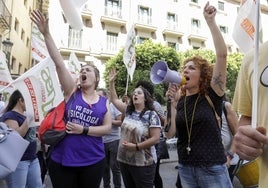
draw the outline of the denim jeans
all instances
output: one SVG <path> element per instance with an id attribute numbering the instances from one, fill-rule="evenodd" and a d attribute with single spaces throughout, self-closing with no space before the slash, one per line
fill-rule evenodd
<path id="1" fill-rule="evenodd" d="M 216 188 L 214 187 L 221 188 L 231 188 L 233 187 L 228 173 L 227 167 L 225 164 L 221 165 L 217 165 L 206 167 L 205 166 L 201 167 L 196 167 L 185 165 L 183 165 L 179 163 L 178 168 L 180 176 L 181 182 L 183 188 Z"/>
<path id="2" fill-rule="evenodd" d="M 31 188 L 42 188 L 41 172 L 39 162 L 37 158 L 33 160 L 20 161 L 15 171 L 6 177 L 6 181 L 8 188 L 26 188 L 24 187 Z"/>

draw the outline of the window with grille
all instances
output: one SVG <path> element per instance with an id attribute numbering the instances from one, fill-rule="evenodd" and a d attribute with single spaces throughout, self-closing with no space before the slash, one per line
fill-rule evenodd
<path id="1" fill-rule="evenodd" d="M 200 24 L 201 26 L 200 21 L 201 20 L 196 19 L 192 19 L 192 24 L 191 22 L 192 26 L 192 27 L 196 28 L 200 28 Z"/>
<path id="2" fill-rule="evenodd" d="M 177 15 L 173 13 L 168 13 L 167 16 L 167 28 L 172 30 L 176 30 L 177 28 L 177 24 L 178 26 L 177 21 Z"/>
<path id="3" fill-rule="evenodd" d="M 18 69 L 18 73 L 20 73 L 22 69 L 22 63 L 19 63 Z"/>
<path id="4" fill-rule="evenodd" d="M 10 66 L 11 70 L 13 70 L 16 64 L 16 58 L 12 56 L 12 58 Z"/>
<path id="5" fill-rule="evenodd" d="M 227 34 L 228 32 L 228 27 L 224 26 L 219 26 L 220 31 L 224 34 Z"/>
<path id="6" fill-rule="evenodd" d="M 224 2 L 218 1 L 218 9 L 222 11 L 224 11 Z"/>
<path id="7" fill-rule="evenodd" d="M 68 47 L 70 48 L 77 49 L 81 49 L 82 47 L 82 35 L 83 31 L 81 30 L 71 29 L 73 28 L 69 27 L 69 32 L 68 43 Z"/>
<path id="8" fill-rule="evenodd" d="M 106 6 L 106 15 L 110 16 L 114 16 L 122 18 L 121 17 L 121 1 L 119 0 L 106 0 L 105 4 Z"/>
<path id="9" fill-rule="evenodd" d="M 106 48 L 107 51 L 111 51 L 112 52 L 117 50 L 117 43 L 118 37 L 118 33 L 107 32 L 107 35 Z"/>
<path id="10" fill-rule="evenodd" d="M 18 33 L 19 31 L 19 22 L 17 18 L 15 18 L 14 30 Z"/>
<path id="11" fill-rule="evenodd" d="M 141 44 L 146 40 L 148 40 L 148 38 L 144 37 L 138 37 L 137 42 L 137 44 Z"/>
<path id="12" fill-rule="evenodd" d="M 179 43 L 177 42 L 167 42 L 167 46 L 172 48 L 178 51 L 179 49 Z"/>
<path id="13" fill-rule="evenodd" d="M 139 22 L 146 24 L 151 24 L 151 17 L 152 11 L 151 13 L 151 8 L 146 7 L 142 6 L 139 6 L 138 11 L 138 16 Z"/>
<path id="14" fill-rule="evenodd" d="M 23 28 L 21 31 L 21 40 L 24 41 L 25 39 L 25 32 Z"/>

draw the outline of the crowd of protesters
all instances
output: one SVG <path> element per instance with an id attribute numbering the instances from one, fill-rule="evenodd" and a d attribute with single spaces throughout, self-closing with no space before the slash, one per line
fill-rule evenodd
<path id="1" fill-rule="evenodd" d="M 44 166 L 37 155 L 38 151 L 37 147 L 36 126 L 30 126 L 33 120 L 32 116 L 26 113 L 26 108 L 23 93 L 16 89 L 10 96 L 8 103 L 1 102 L 1 116 L 0 121 L 5 123 L 8 127 L 15 130 L 25 139 L 30 142 L 16 170 L 0 181 L 0 187 L 17 188 L 42 188 L 45 180 L 45 174 L 49 174 L 54 188 L 93 187 L 98 188 L 103 180 L 103 188 L 111 188 L 111 177 L 115 188 L 122 188 L 121 177 L 126 188 L 163 188 L 164 184 L 160 175 L 160 161 L 169 157 L 168 153 L 160 157 L 160 141 L 165 141 L 166 137 L 170 138 L 177 137 L 178 169 L 177 183 L 176 187 L 220 187 L 224 188 L 233 187 L 232 180 L 234 176 L 233 172 L 237 165 L 237 160 L 233 162 L 234 157 L 252 161 L 259 157 L 261 158 L 260 175 L 260 188 L 267 186 L 267 149 L 268 139 L 265 134 L 267 126 L 267 117 L 261 117 L 262 112 L 267 112 L 266 107 L 261 105 L 258 109 L 260 122 L 256 128 L 252 128 L 251 123 L 252 109 L 250 89 L 253 82 L 250 76 L 253 69 L 250 64 L 253 60 L 253 51 L 246 55 L 238 79 L 233 102 L 235 111 L 231 109 L 233 103 L 223 102 L 226 88 L 226 75 L 227 49 L 222 35 L 215 20 L 216 8 L 208 3 L 204 7 L 203 14 L 212 36 L 216 53 L 216 61 L 213 65 L 205 59 L 198 56 L 191 57 L 183 62 L 181 72 L 187 81 L 182 85 L 169 84 L 166 94 L 166 98 L 170 105 L 167 118 L 162 107 L 154 98 L 153 86 L 150 82 L 141 80 L 137 83 L 129 98 L 117 96 L 115 81 L 117 74 L 115 68 L 109 71 L 109 89 L 97 88 L 101 77 L 98 68 L 93 64 L 82 65 L 80 72 L 78 86 L 69 73 L 50 33 L 48 20 L 38 9 L 32 12 L 31 19 L 37 26 L 44 38 L 49 53 L 56 67 L 57 75 L 63 91 L 66 104 L 66 114 L 68 121 L 65 126 L 67 134 L 62 141 L 52 148 L 49 159 Z M 267 93 L 267 82 L 264 75 L 267 67 L 267 63 L 260 61 L 261 77 L 261 92 Z M 268 44 L 264 43 L 260 48 L 264 60 L 267 55 Z M 266 96 L 262 96 L 260 100 L 266 104 L 268 100 Z M 239 121 L 236 111 L 242 116 Z M 93 122 L 88 122 L 87 119 L 97 119 Z M 164 128 L 168 124 L 168 129 Z"/>

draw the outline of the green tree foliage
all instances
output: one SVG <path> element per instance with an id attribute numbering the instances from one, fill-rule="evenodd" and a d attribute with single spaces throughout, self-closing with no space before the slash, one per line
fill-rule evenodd
<path id="1" fill-rule="evenodd" d="M 180 65 L 179 61 L 179 57 L 176 51 L 172 48 L 158 44 L 154 43 L 150 40 L 147 40 L 143 43 L 135 46 L 136 52 L 136 69 L 134 73 L 133 80 L 131 83 L 129 79 L 128 90 L 127 88 L 128 95 L 133 90 L 136 84 L 140 80 L 145 80 L 150 81 L 150 72 L 151 68 L 157 61 L 161 60 L 167 62 L 170 69 L 174 70 L 178 70 Z M 124 95 L 126 89 L 127 81 L 127 70 L 123 61 L 123 48 L 116 56 L 108 60 L 105 71 L 104 76 L 107 88 L 109 85 L 109 71 L 114 67 L 117 71 L 117 78 L 115 83 L 116 87 L 117 94 L 120 96 Z M 166 103 L 164 98 L 166 89 L 168 84 L 164 83 L 166 84 L 161 84 L 155 85 L 155 89 L 154 95 L 155 99 L 162 104 Z"/>
<path id="2" fill-rule="evenodd" d="M 205 59 L 209 62 L 211 63 L 215 63 L 216 58 L 215 54 L 212 50 L 208 50 L 196 49 L 198 50 L 194 49 L 196 50 L 188 50 L 184 52 L 178 52 L 180 59 L 181 62 L 184 62 L 185 60 L 194 56 L 199 56 Z"/>
<path id="3" fill-rule="evenodd" d="M 235 88 L 236 84 L 236 82 L 238 74 L 241 64 L 243 58 L 243 54 L 239 53 L 232 53 L 227 56 L 227 75 L 226 90 L 226 94 L 230 101 L 231 102 L 233 98 Z"/>
<path id="4" fill-rule="evenodd" d="M 204 50 L 200 49 L 196 50 L 188 50 L 184 52 L 177 52 L 172 48 L 158 44 L 154 43 L 150 40 L 147 40 L 143 43 L 135 46 L 136 52 L 136 69 L 134 73 L 133 80 L 131 83 L 130 79 L 127 90 L 129 96 L 134 87 L 139 80 L 145 80 L 150 81 L 150 74 L 151 68 L 157 61 L 161 60 L 167 62 L 168 66 L 171 70 L 179 70 L 181 62 L 189 58 L 197 55 L 208 60 L 208 61 L 215 64 L 215 53 L 210 50 Z M 105 82 L 107 87 L 109 87 L 109 71 L 114 67 L 117 71 L 117 78 L 115 83 L 116 87 L 117 94 L 121 96 L 125 94 L 127 82 L 127 70 L 123 61 L 123 48 L 117 55 L 107 61 L 105 70 L 104 75 Z M 227 88 L 226 92 L 228 97 L 232 99 L 235 87 L 238 71 L 240 67 L 241 61 L 243 57 L 241 53 L 234 53 L 227 56 Z M 155 86 L 155 91 L 154 96 L 157 101 L 164 105 L 165 105 L 165 94 L 168 84 L 166 83 L 162 83 Z"/>

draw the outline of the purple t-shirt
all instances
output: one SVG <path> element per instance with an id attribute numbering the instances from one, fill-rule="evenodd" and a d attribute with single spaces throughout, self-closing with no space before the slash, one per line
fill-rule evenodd
<path id="1" fill-rule="evenodd" d="M 51 157 L 53 161 L 60 163 L 64 166 L 86 166 L 94 164 L 102 160 L 105 156 L 104 145 L 102 141 L 102 137 L 96 137 L 87 135 L 67 134 L 65 138 L 57 145 L 55 147 L 52 153 Z M 107 99 L 101 95 L 97 103 L 89 105 L 82 98 L 82 93 L 79 88 L 77 91 L 70 99 L 67 103 L 66 108 L 67 121 L 79 124 L 83 126 L 99 126 L 103 124 L 103 120 L 105 115 L 107 111 L 106 105 Z"/>

